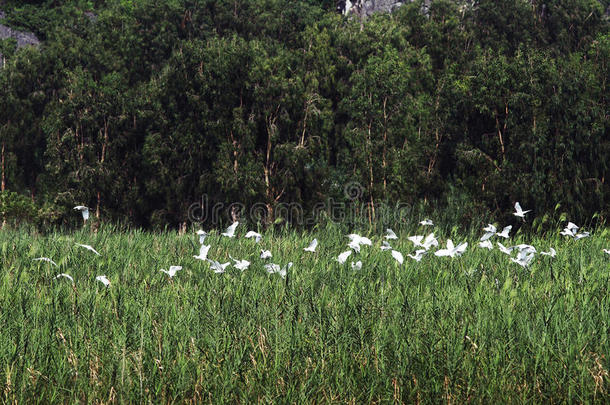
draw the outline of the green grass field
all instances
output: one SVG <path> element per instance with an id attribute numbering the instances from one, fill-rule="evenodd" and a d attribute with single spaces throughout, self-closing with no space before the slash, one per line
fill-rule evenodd
<path id="1" fill-rule="evenodd" d="M 209 236 L 209 257 L 226 263 L 230 255 L 253 262 L 244 273 L 230 266 L 224 274 L 214 274 L 208 264 L 193 258 L 200 246 L 196 235 L 118 230 L 105 226 L 95 234 L 86 229 L 73 233 L 34 234 L 23 230 L 0 230 L 0 394 L 3 402 L 90 402 L 329 403 L 420 403 L 609 402 L 610 257 L 601 250 L 610 247 L 610 230 L 594 230 L 591 237 L 576 241 L 558 236 L 531 239 L 518 234 L 505 244 L 530 243 L 540 251 L 553 247 L 559 252 L 554 259 L 537 254 L 530 268 L 522 268 L 496 249 L 490 251 L 476 247 L 481 231 L 462 232 L 434 229 L 443 246 L 448 236 L 457 242 L 468 240 L 468 249 L 460 258 L 425 256 L 419 264 L 406 256 L 415 250 L 404 230 L 391 245 L 405 255 L 404 265 L 400 267 L 387 251 L 381 251 L 382 232 L 367 233 L 374 242 L 341 266 L 334 258 L 347 249 L 345 233 L 333 227 L 310 233 L 283 232 L 265 234 L 260 244 L 240 237 L 233 239 Z M 268 261 L 279 264 L 294 263 L 285 279 L 262 268 Z M 171 265 L 184 266 L 172 280 L 158 270 Z M 314 236 L 320 241 L 316 254 L 302 251 Z M 266 262 L 258 257 L 261 247 L 272 250 L 273 258 Z M 92 244 L 102 255 L 98 256 L 74 243 Z M 105 274 L 112 283 L 108 289 L 94 278 Z M 352 270 L 350 263 L 357 258 L 363 262 L 362 270 Z M 31 259 L 42 256 L 52 258 L 59 266 Z M 67 278 L 54 278 L 59 272 L 72 275 L 74 286 Z M 247 230 L 240 225 L 239 237 Z"/>

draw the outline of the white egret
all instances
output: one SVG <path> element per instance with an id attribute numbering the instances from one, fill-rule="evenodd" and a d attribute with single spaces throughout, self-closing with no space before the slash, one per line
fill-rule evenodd
<path id="1" fill-rule="evenodd" d="M 203 245 L 204 242 L 206 237 L 208 236 L 208 233 L 200 229 L 196 233 L 199 237 L 199 243 Z"/>
<path id="2" fill-rule="evenodd" d="M 71 275 L 64 273 L 62 273 L 55 276 L 55 279 L 60 279 L 58 278 L 62 277 L 69 279 L 74 285 L 74 280 Z"/>
<path id="3" fill-rule="evenodd" d="M 418 262 L 420 262 L 424 255 L 427 254 L 427 250 L 425 249 L 419 249 L 417 250 L 416 250 L 414 255 L 410 254 L 406 255 L 409 257 L 413 259 Z"/>
<path id="4" fill-rule="evenodd" d="M 268 250 L 261 250 L 260 258 L 263 259 L 267 259 L 272 257 L 272 255 L 270 251 Z"/>
<path id="5" fill-rule="evenodd" d="M 105 287 L 109 287 L 110 285 L 111 284 L 109 280 L 105 275 L 100 275 L 102 276 L 98 276 L 94 279 L 103 283 Z"/>
<path id="6" fill-rule="evenodd" d="M 173 278 L 176 274 L 178 271 L 182 269 L 182 266 L 170 266 L 169 270 L 161 269 L 160 270 L 160 271 L 165 273 L 171 278 Z"/>
<path id="7" fill-rule="evenodd" d="M 206 260 L 210 263 L 210 267 L 215 273 L 220 274 L 225 272 L 227 267 L 231 264 L 228 262 L 222 264 L 215 260 L 207 259 Z"/>
<path id="8" fill-rule="evenodd" d="M 392 257 L 401 265 L 403 264 L 404 260 L 404 258 L 401 252 L 394 250 L 392 250 L 391 253 Z"/>
<path id="9" fill-rule="evenodd" d="M 517 258 L 511 258 L 510 260 L 516 263 L 525 268 L 529 266 L 529 265 L 532 261 L 535 255 L 534 253 L 527 250 L 524 250 L 519 252 Z"/>
<path id="10" fill-rule="evenodd" d="M 231 260 L 232 260 L 235 262 L 233 266 L 238 269 L 242 271 L 246 270 L 249 267 L 250 263 L 249 261 L 245 260 L 238 260 L 230 256 L 229 256 Z"/>
<path id="11" fill-rule="evenodd" d="M 79 205 L 72 208 L 75 210 L 77 210 L 81 212 L 82 216 L 84 222 L 88 220 L 89 216 L 89 208 L 85 206 Z"/>
<path id="12" fill-rule="evenodd" d="M 385 239 L 389 240 L 393 240 L 398 239 L 397 235 L 395 233 L 392 229 L 388 228 L 387 227 L 386 232 Z"/>
<path id="13" fill-rule="evenodd" d="M 510 248 L 505 247 L 502 243 L 498 242 L 497 241 L 498 248 L 501 252 L 507 254 L 507 255 L 511 255 L 512 250 L 514 250 L 514 247 L 510 247 Z"/>
<path id="14" fill-rule="evenodd" d="M 262 238 L 262 236 L 261 234 L 254 231 L 248 231 L 245 236 L 245 238 L 254 238 L 256 243 L 259 243 Z"/>
<path id="15" fill-rule="evenodd" d="M 465 242 L 457 246 L 454 245 L 451 239 L 447 239 L 447 249 L 440 249 L 433 253 L 438 257 L 447 256 L 453 257 L 460 256 L 464 253 L 469 243 Z"/>
<path id="16" fill-rule="evenodd" d="M 360 261 L 356 261 L 358 262 L 351 262 L 351 266 L 353 270 L 358 271 L 362 269 L 362 262 Z"/>
<path id="17" fill-rule="evenodd" d="M 424 249 L 428 250 L 433 246 L 438 247 L 439 243 L 434 234 L 435 233 L 430 233 L 424 240 L 421 245 Z"/>
<path id="18" fill-rule="evenodd" d="M 498 236 L 507 239 L 509 238 L 509 234 L 512 228 L 512 225 L 510 225 L 503 228 L 502 232 L 498 233 L 495 234 Z"/>
<path id="19" fill-rule="evenodd" d="M 575 235 L 574 236 L 574 240 L 577 240 L 591 236 L 590 235 L 590 233 L 585 231 L 586 232 L 579 233 Z"/>
<path id="20" fill-rule="evenodd" d="M 379 248 L 383 251 L 388 250 L 392 250 L 392 248 L 388 241 L 383 241 L 381 247 Z"/>
<path id="21" fill-rule="evenodd" d="M 488 248 L 486 249 L 492 250 L 493 249 L 493 245 L 491 241 L 489 240 L 484 240 L 479 242 L 479 247 L 484 248 Z"/>
<path id="22" fill-rule="evenodd" d="M 225 230 L 221 235 L 231 238 L 235 237 L 235 231 L 240 222 L 236 221 Z"/>
<path id="23" fill-rule="evenodd" d="M 201 245 L 199 253 L 199 255 L 193 255 L 194 258 L 200 260 L 205 261 L 207 258 L 208 253 L 211 246 L 212 245 Z"/>
<path id="24" fill-rule="evenodd" d="M 316 250 L 318 243 L 317 239 L 314 238 L 307 247 L 306 247 L 302 250 L 314 253 Z"/>
<path id="25" fill-rule="evenodd" d="M 340 254 L 339 255 L 336 260 L 341 264 L 344 264 L 349 256 L 350 256 L 352 252 L 351 250 L 348 250 Z"/>
<path id="26" fill-rule="evenodd" d="M 412 236 L 409 236 L 407 239 L 413 243 L 415 247 L 419 246 L 423 246 L 422 243 L 424 236 L 422 235 L 416 235 Z"/>
<path id="27" fill-rule="evenodd" d="M 91 251 L 92 252 L 99 256 L 100 256 L 100 252 L 99 254 L 92 246 L 83 244 L 76 243 L 76 245 L 84 248 Z"/>
<path id="28" fill-rule="evenodd" d="M 555 249 L 551 247 L 548 252 L 544 252 L 544 251 L 539 254 L 546 256 L 551 256 L 549 257 L 554 258 L 556 255 L 556 251 Z"/>
<path id="29" fill-rule="evenodd" d="M 292 262 L 288 262 L 282 269 L 279 265 L 272 263 L 264 265 L 264 267 L 267 271 L 270 274 L 279 273 L 282 278 L 286 278 L 287 272 L 292 266 L 293 264 Z"/>
<path id="30" fill-rule="evenodd" d="M 34 261 L 44 261 L 50 263 L 52 265 L 57 267 L 58 266 L 54 261 L 49 258 L 45 257 L 41 257 L 32 259 Z"/>
<path id="31" fill-rule="evenodd" d="M 561 235 L 575 237 L 577 232 L 579 228 L 580 227 L 571 222 L 568 222 L 567 226 L 560 232 Z"/>
<path id="32" fill-rule="evenodd" d="M 497 233 L 497 229 L 494 225 L 490 224 L 488 224 L 488 226 L 483 229 L 486 232 L 480 239 L 481 242 L 488 240 Z"/>
<path id="33" fill-rule="evenodd" d="M 350 234 L 346 236 L 350 239 L 348 246 L 358 252 L 360 251 L 360 245 L 366 245 L 371 246 L 372 242 L 369 238 L 361 236 L 357 234 Z"/>
<path id="34" fill-rule="evenodd" d="M 524 219 L 526 214 L 532 210 L 523 210 L 520 205 L 519 202 L 516 202 L 514 206 L 515 207 L 515 211 L 513 214 L 513 215 Z"/>
<path id="35" fill-rule="evenodd" d="M 609 255 L 610 257 L 610 249 L 603 249 L 603 252 Z"/>
<path id="36" fill-rule="evenodd" d="M 425 219 L 419 222 L 419 224 L 423 226 L 434 226 L 433 221 L 429 219 Z"/>

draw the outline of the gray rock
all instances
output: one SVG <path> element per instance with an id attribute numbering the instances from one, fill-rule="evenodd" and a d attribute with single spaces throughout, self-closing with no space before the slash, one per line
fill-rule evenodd
<path id="1" fill-rule="evenodd" d="M 17 42 L 17 46 L 18 48 L 29 45 L 38 46 L 40 43 L 39 39 L 31 32 L 24 32 L 16 30 L 4 25 L 0 24 L 0 39 L 15 38 Z"/>

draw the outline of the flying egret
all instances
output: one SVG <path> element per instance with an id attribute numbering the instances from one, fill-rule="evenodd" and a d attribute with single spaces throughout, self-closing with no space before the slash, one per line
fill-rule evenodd
<path id="1" fill-rule="evenodd" d="M 292 266 L 293 264 L 292 262 L 288 262 L 282 269 L 279 265 L 272 263 L 264 265 L 264 267 L 267 271 L 270 274 L 279 273 L 282 278 L 286 278 L 287 272 Z"/>
<path id="2" fill-rule="evenodd" d="M 416 235 L 412 236 L 409 236 L 407 239 L 413 243 L 415 247 L 419 246 L 423 246 L 422 243 L 424 236 L 422 235 Z"/>
<path id="3" fill-rule="evenodd" d="M 609 255 L 610 255 L 610 249 L 603 249 L 603 252 Z"/>
<path id="4" fill-rule="evenodd" d="M 199 243 L 203 245 L 205 239 L 208 235 L 208 233 L 200 229 L 196 233 L 199 237 Z"/>
<path id="5" fill-rule="evenodd" d="M 357 253 L 361 252 L 360 251 L 360 244 L 353 240 L 348 243 L 348 247 L 352 249 Z"/>
<path id="6" fill-rule="evenodd" d="M 111 284 L 109 280 L 105 275 L 100 275 L 102 276 L 97 276 L 95 279 L 98 281 L 102 282 L 104 285 L 104 286 L 108 288 L 110 285 Z"/>
<path id="7" fill-rule="evenodd" d="M 512 225 L 510 225 L 503 228 L 502 232 L 498 233 L 495 234 L 498 236 L 507 239 L 509 238 L 509 232 L 511 231 L 512 227 Z"/>
<path id="8" fill-rule="evenodd" d="M 242 271 L 246 270 L 249 267 L 250 263 L 249 261 L 245 260 L 238 260 L 230 256 L 229 256 L 231 260 L 232 260 L 236 263 L 234 263 L 234 267 Z"/>
<path id="9" fill-rule="evenodd" d="M 92 252 L 99 256 L 100 256 L 100 252 L 99 254 L 92 246 L 78 243 L 76 243 L 76 245 L 84 248 L 91 251 Z"/>
<path id="10" fill-rule="evenodd" d="M 391 253 L 392 257 L 401 265 L 403 264 L 404 260 L 404 258 L 401 252 L 394 250 L 392 250 Z"/>
<path id="11" fill-rule="evenodd" d="M 307 247 L 306 247 L 302 250 L 314 253 L 316 250 L 318 243 L 317 239 L 314 238 Z"/>
<path id="12" fill-rule="evenodd" d="M 519 250 L 519 253 L 523 251 L 525 251 L 528 253 L 535 253 L 537 252 L 534 246 L 526 244 L 520 244 L 513 247 Z"/>
<path id="13" fill-rule="evenodd" d="M 517 258 L 511 258 L 510 260 L 516 263 L 525 268 L 529 266 L 533 259 L 535 255 L 534 253 L 527 250 L 524 250 L 519 252 Z"/>
<path id="14" fill-rule="evenodd" d="M 385 239 L 389 240 L 393 240 L 398 239 L 397 235 L 395 233 L 392 229 L 388 228 L 387 227 L 386 232 Z"/>
<path id="15" fill-rule="evenodd" d="M 591 236 L 590 235 L 590 233 L 586 231 L 585 232 L 579 233 L 575 235 L 574 236 L 574 240 L 577 240 Z"/>
<path id="16" fill-rule="evenodd" d="M 348 246 L 357 252 L 361 251 L 360 250 L 360 245 L 366 245 L 371 246 L 372 242 L 369 238 L 361 236 L 357 234 L 350 234 L 346 236 L 351 240 L 348 244 Z"/>
<path id="17" fill-rule="evenodd" d="M 485 241 L 489 239 L 496 234 L 497 230 L 497 229 L 494 225 L 490 224 L 488 224 L 488 226 L 483 229 L 486 232 L 480 239 L 481 242 Z"/>
<path id="18" fill-rule="evenodd" d="M 74 280 L 71 275 L 64 273 L 62 273 L 55 276 L 55 279 L 60 279 L 58 278 L 62 277 L 69 279 L 74 285 Z"/>
<path id="19" fill-rule="evenodd" d="M 383 251 L 388 250 L 392 250 L 392 248 L 389 243 L 390 242 L 384 241 L 383 240 L 381 247 L 379 248 Z"/>
<path id="20" fill-rule="evenodd" d="M 516 202 L 514 206 L 515 207 L 515 211 L 513 214 L 513 215 L 524 219 L 526 214 L 532 210 L 522 210 L 521 206 L 520 206 L 519 202 Z"/>
<path id="21" fill-rule="evenodd" d="M 493 245 L 491 241 L 489 240 L 484 240 L 479 242 L 479 247 L 484 248 L 488 248 L 486 249 L 492 250 L 493 249 Z"/>
<path id="22" fill-rule="evenodd" d="M 464 253 L 468 245 L 467 241 L 456 246 L 454 246 L 453 240 L 449 239 L 447 241 L 447 249 L 440 249 L 433 253 L 438 257 L 447 256 L 453 257 L 460 256 Z"/>
<path id="23" fill-rule="evenodd" d="M 351 250 L 348 250 L 340 254 L 339 255 L 336 260 L 341 264 L 344 264 L 349 256 L 350 256 L 352 252 Z"/>
<path id="24" fill-rule="evenodd" d="M 215 260 L 207 259 L 206 260 L 210 263 L 210 267 L 215 273 L 220 274 L 225 272 L 227 267 L 231 264 L 228 262 L 222 264 Z"/>
<path id="25" fill-rule="evenodd" d="M 358 271 L 362 269 L 362 262 L 360 261 L 356 261 L 358 262 L 351 262 L 352 271 L 353 270 Z"/>
<path id="26" fill-rule="evenodd" d="M 416 250 L 414 255 L 410 254 L 406 255 L 409 257 L 413 259 L 418 262 L 420 262 L 424 255 L 427 254 L 427 250 L 425 249 L 419 249 L 417 250 Z"/>
<path id="27" fill-rule="evenodd" d="M 507 254 L 507 255 L 511 255 L 512 250 L 514 250 L 514 247 L 510 247 L 510 248 L 505 247 L 502 243 L 498 242 L 497 241 L 498 248 L 501 252 Z"/>
<path id="28" fill-rule="evenodd" d="M 89 216 L 89 208 L 85 206 L 79 205 L 72 208 L 75 210 L 77 210 L 81 212 L 84 223 L 85 222 L 88 220 Z"/>
<path id="29" fill-rule="evenodd" d="M 235 237 L 235 231 L 240 222 L 236 221 L 225 230 L 221 235 L 231 238 Z"/>
<path id="30" fill-rule="evenodd" d="M 212 245 L 204 245 L 202 244 L 200 248 L 199 255 L 193 255 L 194 258 L 200 260 L 205 261 L 207 258 L 208 253 L 211 246 Z"/>
<path id="31" fill-rule="evenodd" d="M 32 259 L 34 261 L 45 261 L 51 264 L 52 265 L 57 267 L 58 266 L 54 261 L 49 258 L 45 257 L 41 257 Z"/>
<path id="32" fill-rule="evenodd" d="M 419 224 L 423 226 L 434 226 L 433 221 L 429 219 L 425 219 L 419 222 Z"/>
<path id="33" fill-rule="evenodd" d="M 555 249 L 551 247 L 548 252 L 544 252 L 544 251 L 539 254 L 546 256 L 551 256 L 549 257 L 554 258 L 556 255 L 556 251 Z"/>
<path id="34" fill-rule="evenodd" d="M 169 277 L 172 278 L 175 276 L 178 271 L 182 269 L 182 266 L 170 266 L 169 270 L 161 269 L 160 270 L 160 271 L 165 273 L 168 274 Z"/>
<path id="35" fill-rule="evenodd" d="M 428 250 L 433 246 L 438 247 L 439 243 L 434 234 L 435 233 L 430 233 L 424 240 L 421 245 L 424 249 Z"/>
<path id="36" fill-rule="evenodd" d="M 261 234 L 254 231 L 248 231 L 245 236 L 245 238 L 254 238 L 256 243 L 259 243 L 262 238 L 262 236 Z"/>
<path id="37" fill-rule="evenodd" d="M 260 258 L 263 259 L 267 259 L 272 257 L 272 255 L 270 251 L 268 250 L 261 250 Z"/>

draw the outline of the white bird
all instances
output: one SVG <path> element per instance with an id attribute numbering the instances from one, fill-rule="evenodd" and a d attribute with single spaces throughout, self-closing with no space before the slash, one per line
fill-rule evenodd
<path id="1" fill-rule="evenodd" d="M 270 274 L 279 273 L 282 278 L 286 278 L 287 272 L 292 266 L 293 264 L 292 262 L 288 262 L 284 268 L 282 268 L 276 264 L 272 263 L 264 265 L 264 267 L 267 271 Z"/>
<path id="2" fill-rule="evenodd" d="M 71 275 L 65 273 L 61 273 L 56 276 L 55 279 L 60 279 L 58 278 L 62 277 L 69 279 L 74 285 L 74 281 Z"/>
<path id="3" fill-rule="evenodd" d="M 447 249 L 440 249 L 433 253 L 438 257 L 447 256 L 453 257 L 460 256 L 464 253 L 469 243 L 465 242 L 457 246 L 454 245 L 451 239 L 447 239 Z"/>
<path id="4" fill-rule="evenodd" d="M 200 229 L 196 233 L 199 237 L 199 243 L 202 244 L 204 243 L 205 239 L 208 235 L 207 232 L 204 231 Z"/>
<path id="5" fill-rule="evenodd" d="M 575 237 L 577 231 L 578 231 L 579 228 L 580 227 L 571 222 L 568 222 L 567 226 L 560 232 L 561 235 Z"/>
<path id="6" fill-rule="evenodd" d="M 267 259 L 272 257 L 272 255 L 270 251 L 268 250 L 261 250 L 261 253 L 260 258 L 263 259 Z"/>
<path id="7" fill-rule="evenodd" d="M 433 221 L 429 219 L 425 219 L 419 222 L 419 224 L 423 226 L 434 226 Z"/>
<path id="8" fill-rule="evenodd" d="M 389 240 L 393 240 L 398 239 L 397 235 L 395 233 L 392 229 L 388 228 L 387 227 L 386 232 L 385 239 Z"/>
<path id="9" fill-rule="evenodd" d="M 415 247 L 419 246 L 423 246 L 422 243 L 424 236 L 422 235 L 416 235 L 412 236 L 409 236 L 407 239 L 413 243 Z"/>
<path id="10" fill-rule="evenodd" d="M 574 240 L 577 240 L 591 236 L 590 235 L 590 233 L 585 231 L 586 232 L 584 232 L 574 235 Z"/>
<path id="11" fill-rule="evenodd" d="M 234 267 L 242 271 L 246 270 L 249 267 L 250 263 L 249 261 L 245 260 L 238 260 L 230 256 L 229 256 L 235 263 L 234 262 Z"/>
<path id="12" fill-rule="evenodd" d="M 340 254 L 339 255 L 336 260 L 341 264 L 344 264 L 349 256 L 350 256 L 352 252 L 351 250 L 348 250 Z"/>
<path id="13" fill-rule="evenodd" d="M 360 251 L 360 245 L 366 245 L 370 246 L 372 245 L 372 241 L 368 238 L 357 234 L 350 234 L 346 236 L 350 239 L 348 246 L 358 252 Z"/>
<path id="14" fill-rule="evenodd" d="M 392 257 L 401 265 L 403 264 L 404 260 L 404 258 L 401 252 L 394 250 L 392 250 L 391 253 Z"/>
<path id="15" fill-rule="evenodd" d="M 512 214 L 518 217 L 524 218 L 526 213 L 530 212 L 532 210 L 522 210 L 521 206 L 520 206 L 519 202 L 516 202 L 514 206 L 515 208 L 515 212 Z"/>
<path id="16" fill-rule="evenodd" d="M 233 238 L 235 235 L 235 231 L 240 222 L 236 221 L 225 230 L 221 235 L 226 236 L 230 238 Z"/>
<path id="17" fill-rule="evenodd" d="M 318 243 L 318 242 L 316 238 L 314 238 L 307 247 L 306 247 L 302 250 L 314 253 L 316 250 Z"/>
<path id="18" fill-rule="evenodd" d="M 509 232 L 511 231 L 512 227 L 512 225 L 510 225 L 503 228 L 502 232 L 498 233 L 495 234 L 498 236 L 507 239 L 509 238 Z"/>
<path id="19" fill-rule="evenodd" d="M 97 255 L 100 255 L 92 246 L 83 244 L 76 243 L 76 245 L 82 247 L 91 251 Z"/>
<path id="20" fill-rule="evenodd" d="M 603 249 L 603 252 L 609 255 L 610 255 L 610 249 Z"/>
<path id="21" fill-rule="evenodd" d="M 34 261 L 45 261 L 51 264 L 52 265 L 57 267 L 58 266 L 54 261 L 49 258 L 45 257 L 41 257 L 32 259 Z"/>
<path id="22" fill-rule="evenodd" d="M 516 263 L 525 268 L 529 266 L 529 265 L 532 261 L 535 255 L 533 252 L 530 252 L 526 250 L 519 252 L 517 258 L 511 258 L 510 260 Z"/>
<path id="23" fill-rule="evenodd" d="M 435 236 L 434 237 L 434 233 L 430 233 L 424 240 L 421 245 L 424 249 L 428 250 L 433 246 L 438 247 L 439 243 Z"/>
<path id="24" fill-rule="evenodd" d="M 537 251 L 534 246 L 526 244 L 520 244 L 513 247 L 514 248 L 518 249 L 520 253 L 524 251 L 528 253 L 536 253 Z"/>
<path id="25" fill-rule="evenodd" d="M 80 206 L 76 206 L 72 209 L 80 211 L 82 215 L 83 221 L 87 221 L 89 217 L 89 209 L 88 207 L 79 205 Z"/>
<path id="26" fill-rule="evenodd" d="M 514 247 L 512 247 L 508 248 L 504 246 L 504 245 L 499 242 L 497 242 L 498 248 L 501 252 L 507 254 L 507 255 L 511 255 L 512 250 L 514 250 Z"/>
<path id="27" fill-rule="evenodd" d="M 208 253 L 211 246 L 212 245 L 201 245 L 199 253 L 199 255 L 193 255 L 194 258 L 200 260 L 205 261 L 207 258 Z"/>
<path id="28" fill-rule="evenodd" d="M 178 271 L 182 269 L 182 266 L 170 266 L 169 270 L 161 269 L 160 270 L 160 271 L 165 273 L 168 274 L 169 277 L 172 278 L 175 276 Z"/>
<path id="29" fill-rule="evenodd" d="M 262 236 L 261 234 L 254 231 L 248 231 L 245 236 L 245 238 L 254 238 L 256 243 L 259 243 L 262 238 Z"/>
<path id="30" fill-rule="evenodd" d="M 488 226 L 483 229 L 486 233 L 480 238 L 480 241 L 485 241 L 489 239 L 496 234 L 497 230 L 497 229 L 494 225 L 490 224 L 488 224 Z"/>
<path id="31" fill-rule="evenodd" d="M 484 248 L 488 248 L 486 249 L 492 250 L 493 249 L 493 245 L 491 241 L 489 240 L 484 240 L 479 242 L 479 247 Z"/>
<path id="32" fill-rule="evenodd" d="M 351 266 L 353 270 L 358 271 L 362 269 L 362 262 L 360 261 L 356 261 L 358 262 L 351 262 Z"/>
<path id="33" fill-rule="evenodd" d="M 419 249 L 417 250 L 416 250 L 414 255 L 410 254 L 406 255 L 409 257 L 415 260 L 415 261 L 420 262 L 423 257 L 427 252 L 427 250 L 425 249 Z"/>
<path id="34" fill-rule="evenodd" d="M 383 251 L 388 250 L 392 250 L 392 248 L 389 243 L 390 242 L 384 241 L 383 240 L 381 247 L 379 248 Z"/>
<path id="35" fill-rule="evenodd" d="M 552 258 L 554 258 L 556 255 L 556 251 L 555 249 L 551 247 L 548 252 L 543 252 L 539 253 L 542 255 L 549 256 Z"/>
<path id="36" fill-rule="evenodd" d="M 104 275 L 101 275 L 96 277 L 96 280 L 101 282 L 106 286 L 104 287 L 109 287 L 111 283 L 110 282 L 108 278 Z"/>
<path id="37" fill-rule="evenodd" d="M 216 273 L 218 274 L 223 273 L 227 270 L 225 269 L 230 265 L 230 261 L 222 264 L 215 260 L 207 259 L 206 259 L 210 264 L 210 268 Z"/>

